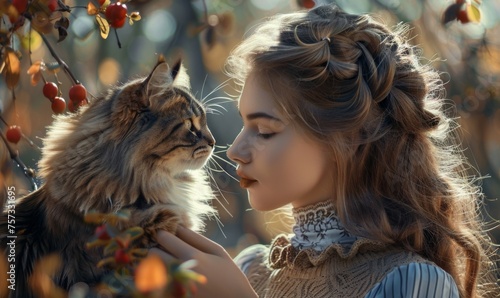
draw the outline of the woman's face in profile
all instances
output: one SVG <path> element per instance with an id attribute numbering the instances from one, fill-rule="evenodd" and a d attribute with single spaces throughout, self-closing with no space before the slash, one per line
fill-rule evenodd
<path id="1" fill-rule="evenodd" d="M 228 157 L 238 164 L 237 172 L 242 179 L 240 185 L 247 189 L 250 204 L 255 210 L 264 211 L 276 209 L 290 203 L 295 207 L 298 207 L 333 198 L 333 181 L 331 173 L 331 165 L 327 158 L 327 151 L 317 143 L 309 138 L 281 113 L 272 97 L 259 83 L 253 76 L 248 76 L 239 101 L 239 108 L 243 123 L 243 128 L 234 141 L 227 153 Z"/>

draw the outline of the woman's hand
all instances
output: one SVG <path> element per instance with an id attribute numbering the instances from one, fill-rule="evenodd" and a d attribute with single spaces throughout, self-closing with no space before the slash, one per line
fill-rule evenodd
<path id="1" fill-rule="evenodd" d="M 157 254 L 165 260 L 171 259 L 172 256 L 182 261 L 193 260 L 197 260 L 197 265 L 193 270 L 203 275 L 207 278 L 207 284 L 198 286 L 198 292 L 195 297 L 211 297 L 230 298 L 237 297 L 241 298 L 246 297 L 258 297 L 252 288 L 247 279 L 228 254 L 223 247 L 203 236 L 183 227 L 178 227 L 177 236 L 162 230 L 157 233 L 157 242 L 163 247 L 166 252 L 159 249 L 152 249 L 151 253 Z"/>

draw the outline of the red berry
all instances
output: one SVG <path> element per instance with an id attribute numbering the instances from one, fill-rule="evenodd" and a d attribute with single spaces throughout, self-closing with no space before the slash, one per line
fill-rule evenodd
<path id="1" fill-rule="evenodd" d="M 467 4 L 463 6 L 463 9 L 459 10 L 458 14 L 457 15 L 457 20 L 458 20 L 462 23 L 466 23 L 470 22 L 470 20 L 467 11 L 467 6 L 471 5 L 467 3 Z"/>
<path id="2" fill-rule="evenodd" d="M 118 249 L 115 253 L 115 262 L 119 264 L 128 264 L 131 262 L 131 258 L 130 257 L 124 250 L 120 249 Z"/>
<path id="3" fill-rule="evenodd" d="M 110 26 L 115 28 L 119 28 L 123 27 L 124 24 L 126 19 L 127 11 L 127 7 L 126 5 L 119 2 L 117 2 L 109 5 L 106 9 L 105 14 L 106 18 L 109 23 Z"/>
<path id="4" fill-rule="evenodd" d="M 86 88 L 81 84 L 76 84 L 71 87 L 69 91 L 69 96 L 70 100 L 76 102 L 74 103 L 78 103 L 86 99 L 87 93 Z"/>
<path id="5" fill-rule="evenodd" d="M 52 101 L 51 107 L 53 112 L 56 114 L 60 114 L 63 113 L 66 107 L 66 103 L 64 99 L 61 97 L 55 97 Z"/>
<path id="6" fill-rule="evenodd" d="M 315 2 L 312 0 L 302 0 L 302 6 L 307 9 L 310 9 L 314 7 L 315 6 Z"/>
<path id="7" fill-rule="evenodd" d="M 16 144 L 20 141 L 22 135 L 20 126 L 13 125 L 9 127 L 6 133 L 6 137 L 9 142 Z"/>
<path id="8" fill-rule="evenodd" d="M 186 297 L 187 293 L 187 291 L 185 287 L 182 283 L 178 281 L 174 281 L 171 295 L 175 298 L 179 298 Z"/>
<path id="9" fill-rule="evenodd" d="M 12 4 L 16 9 L 19 13 L 20 14 L 21 14 L 26 11 L 26 10 L 28 6 L 28 0 L 12 0 Z"/>
<path id="10" fill-rule="evenodd" d="M 43 87 L 43 93 L 46 98 L 51 99 L 55 98 L 58 94 L 58 87 L 55 83 L 51 82 L 46 82 L 44 86 Z"/>
<path id="11" fill-rule="evenodd" d="M 109 240 L 111 238 L 109 234 L 108 233 L 107 229 L 105 225 L 100 225 L 102 226 L 97 227 L 95 231 L 96 236 L 101 240 Z"/>
<path id="12" fill-rule="evenodd" d="M 47 5 L 50 11 L 53 12 L 57 9 L 58 5 L 57 0 L 50 0 Z"/>

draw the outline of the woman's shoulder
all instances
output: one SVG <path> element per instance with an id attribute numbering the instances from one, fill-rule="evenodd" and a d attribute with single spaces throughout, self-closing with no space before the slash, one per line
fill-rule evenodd
<path id="1" fill-rule="evenodd" d="M 414 262 L 408 264 L 402 265 L 395 268 L 391 271 L 378 283 L 369 291 L 365 298 L 386 297 L 411 297 L 422 298 L 431 297 L 458 298 L 459 294 L 457 286 L 451 275 L 436 265 L 432 264 Z"/>
<path id="2" fill-rule="evenodd" d="M 265 257 L 268 253 L 269 249 L 267 246 L 260 244 L 255 244 L 241 251 L 234 259 L 234 261 L 238 267 L 242 270 L 245 275 L 248 275 L 251 265 L 257 262 L 259 264 L 264 265 L 265 261 Z"/>

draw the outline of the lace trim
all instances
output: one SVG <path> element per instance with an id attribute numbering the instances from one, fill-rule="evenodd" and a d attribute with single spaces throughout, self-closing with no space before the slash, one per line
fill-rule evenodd
<path id="1" fill-rule="evenodd" d="M 336 215 L 333 203 L 329 200 L 304 207 L 293 209 L 293 215 L 296 223 L 293 228 L 294 236 L 290 239 L 292 246 L 300 250 L 305 249 L 312 248 L 317 251 L 322 251 L 332 244 L 336 243 L 350 245 L 358 238 L 349 233 L 341 224 L 340 221 Z"/>

